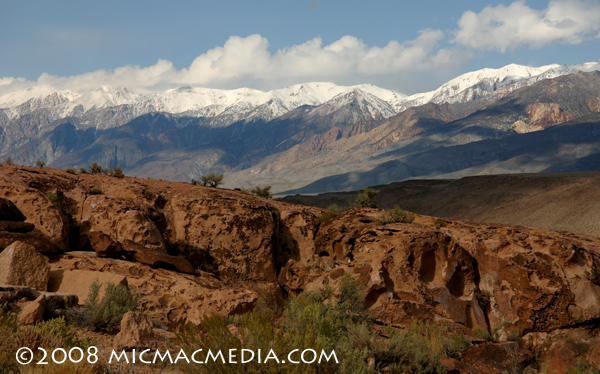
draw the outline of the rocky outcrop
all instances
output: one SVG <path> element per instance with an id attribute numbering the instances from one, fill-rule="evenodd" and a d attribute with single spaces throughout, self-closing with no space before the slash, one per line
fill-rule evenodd
<path id="1" fill-rule="evenodd" d="M 160 232 L 154 223 L 149 217 L 149 212 L 152 208 L 140 203 L 135 203 L 127 199 L 112 196 L 98 195 L 88 196 L 83 203 L 81 220 L 82 226 L 90 232 L 99 231 L 113 238 L 115 241 L 122 242 L 126 240 L 131 240 L 145 247 L 161 253 L 166 253 L 166 247 Z"/>
<path id="2" fill-rule="evenodd" d="M 276 211 L 261 203 L 259 199 L 238 194 L 230 194 L 208 189 L 198 190 L 198 196 L 174 196 L 165 208 L 170 225 L 171 241 L 179 247 L 180 251 L 187 254 L 193 264 L 200 265 L 201 269 L 211 272 L 222 278 L 241 280 L 275 281 L 278 277 L 275 262 L 276 246 L 279 220 Z"/>
<path id="3" fill-rule="evenodd" d="M 41 255 L 30 245 L 20 242 L 15 242 L 0 252 L 0 284 L 11 285 L 26 286 L 35 288 L 41 291 L 46 291 L 48 286 L 49 276 L 49 267 L 47 258 Z"/>
<path id="4" fill-rule="evenodd" d="M 148 348 L 156 348 L 156 343 L 155 336 L 153 332 L 153 323 L 147 316 L 140 312 L 129 311 L 124 315 L 120 325 L 120 332 L 115 336 L 114 343 L 114 349 L 121 350 L 129 350 L 136 349 L 140 350 Z"/>

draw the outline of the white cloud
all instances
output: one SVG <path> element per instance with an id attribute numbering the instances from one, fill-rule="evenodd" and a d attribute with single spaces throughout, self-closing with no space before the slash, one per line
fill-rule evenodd
<path id="1" fill-rule="evenodd" d="M 583 0 L 558 0 L 549 2 L 548 7 L 542 11 L 533 9 L 526 5 L 525 1 L 517 1 L 508 6 L 500 5 L 493 7 L 489 6 L 485 8 L 478 14 L 470 11 L 464 13 L 458 23 L 459 28 L 455 33 L 455 42 L 471 48 L 483 50 L 497 50 L 503 52 L 523 46 L 538 48 L 554 43 L 577 44 L 588 38 L 592 38 L 600 29 L 600 5 L 599 1 Z"/>
<path id="2" fill-rule="evenodd" d="M 328 45 L 323 45 L 322 39 L 318 37 L 301 44 L 282 49 L 272 54 L 269 50 L 268 40 L 260 35 L 251 35 L 247 37 L 231 36 L 224 45 L 212 49 L 194 59 L 188 68 L 177 70 L 169 60 L 160 60 L 154 65 L 146 67 L 134 66 L 123 66 L 112 71 L 103 70 L 67 77 L 54 76 L 46 73 L 42 74 L 36 82 L 4 78 L 0 78 L 0 94 L 24 85 L 47 85 L 60 89 L 87 90 L 103 86 L 123 86 L 133 89 L 148 91 L 183 85 L 196 85 L 218 88 L 235 88 L 246 86 L 263 89 L 269 89 L 297 83 L 325 80 L 341 84 L 361 78 L 365 81 L 372 77 L 416 71 L 454 67 L 465 62 L 466 54 L 458 49 L 440 49 L 438 42 L 446 38 L 442 31 L 429 29 L 421 32 L 415 40 L 405 42 L 391 41 L 384 47 L 370 47 L 358 38 L 348 35 Z"/>

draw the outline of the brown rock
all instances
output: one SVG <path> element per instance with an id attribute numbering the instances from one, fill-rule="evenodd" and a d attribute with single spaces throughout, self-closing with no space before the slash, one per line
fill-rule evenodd
<path id="1" fill-rule="evenodd" d="M 45 295 L 41 295 L 33 301 L 27 303 L 19 314 L 19 320 L 21 324 L 28 325 L 34 325 L 35 323 L 43 321 L 44 313 L 46 308 L 47 302 Z"/>
<path id="2" fill-rule="evenodd" d="M 48 286 L 49 276 L 49 269 L 48 260 L 37 252 L 33 246 L 20 242 L 15 242 L 6 248 L 0 255 L 0 284 L 26 286 L 35 288 L 41 291 L 46 291 Z"/>
<path id="3" fill-rule="evenodd" d="M 21 233 L 5 232 L 0 231 L 0 249 L 3 249 L 7 247 L 11 244 L 17 241 L 25 243 L 34 247 L 36 251 L 46 254 L 54 254 L 63 253 L 63 250 L 53 242 L 48 237 L 40 235 L 25 234 Z"/>
<path id="4" fill-rule="evenodd" d="M 6 221 L 21 222 L 26 220 L 26 218 L 23 214 L 12 201 L 4 198 L 0 198 L 0 221 Z"/>
<path id="5" fill-rule="evenodd" d="M 239 194 L 228 197 L 216 189 L 202 189 L 202 193 L 197 196 L 174 196 L 165 207 L 166 215 L 170 225 L 171 241 L 179 245 L 179 249 L 196 267 L 215 274 L 224 279 L 273 281 L 277 279 L 275 260 L 279 220 L 276 209 L 265 206 L 260 199 Z"/>
<path id="6" fill-rule="evenodd" d="M 30 223 L 21 222 L 5 221 L 0 221 L 0 231 L 5 231 L 19 233 L 27 233 L 34 230 L 36 226 Z"/>
<path id="7" fill-rule="evenodd" d="M 257 288 L 254 284 L 246 285 L 241 283 L 235 288 L 231 288 L 208 273 L 199 272 L 197 276 L 159 269 L 153 269 L 149 266 L 137 263 L 106 258 L 97 258 L 92 252 L 71 252 L 52 264 L 50 290 L 55 291 L 59 288 L 68 292 L 76 289 L 73 280 L 90 280 L 88 284 L 94 281 L 98 275 L 109 274 L 97 270 L 109 268 L 113 276 L 122 276 L 126 274 L 128 288 L 140 294 L 140 308 L 153 319 L 160 321 L 167 326 L 175 326 L 186 323 L 199 323 L 205 315 L 216 314 L 223 316 L 244 313 L 253 309 L 259 297 L 253 288 Z M 81 286 L 80 303 L 86 298 L 89 286 Z"/>
<path id="8" fill-rule="evenodd" d="M 195 269 L 189 261 L 183 257 L 171 256 L 151 250 L 131 241 L 127 240 L 123 245 L 123 249 L 138 262 L 148 265 L 154 268 L 161 268 L 190 274 L 194 274 Z"/>
<path id="9" fill-rule="evenodd" d="M 9 181 L 0 179 L 0 197 L 5 197 L 11 200 L 27 218 L 27 222 L 33 224 L 37 230 L 47 237 L 63 252 L 68 249 L 69 225 L 68 220 L 57 206 L 41 191 L 37 189 L 23 186 L 15 186 L 12 180 Z"/>
<path id="10" fill-rule="evenodd" d="M 97 255 L 99 257 L 120 258 L 122 254 L 123 249 L 120 243 L 113 240 L 110 236 L 105 234 L 102 232 L 96 231 L 88 234 L 90 245 Z"/>
<path id="11" fill-rule="evenodd" d="M 140 349 L 155 348 L 157 343 L 153 331 L 153 324 L 148 316 L 140 312 L 131 311 L 126 313 L 121 321 L 120 332 L 115 336 L 114 343 L 114 349 L 123 350 Z"/>
<path id="12" fill-rule="evenodd" d="M 126 240 L 131 240 L 147 248 L 166 254 L 166 247 L 161 233 L 149 216 L 150 212 L 152 208 L 143 204 L 133 202 L 127 199 L 99 195 L 95 196 L 90 196 L 83 204 L 81 221 L 84 226 L 89 228 L 89 232 L 102 232 L 117 241 L 122 243 Z"/>
<path id="13" fill-rule="evenodd" d="M 116 285 L 121 285 L 128 286 L 127 276 L 112 273 L 88 270 L 62 270 L 58 269 L 50 272 L 49 291 L 76 295 L 80 305 L 84 304 L 89 294 L 91 284 L 97 282 L 102 285 L 110 282 Z M 104 294 L 104 287 L 101 287 L 99 294 L 100 301 Z"/>

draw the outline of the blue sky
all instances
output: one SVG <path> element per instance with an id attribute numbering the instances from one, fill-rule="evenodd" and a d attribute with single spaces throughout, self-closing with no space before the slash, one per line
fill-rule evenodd
<path id="1" fill-rule="evenodd" d="M 496 68 L 512 63 L 532 66 L 581 63 L 600 60 L 600 0 L 523 1 L 511 2 L 487 1 L 348 1 L 326 0 L 230 1 L 104 1 L 93 2 L 71 1 L 0 1 L 0 78 L 0 94 L 30 85 L 47 84 L 61 88 L 88 89 L 95 85 L 121 85 L 143 90 L 158 90 L 186 84 L 218 88 L 237 88 L 243 86 L 261 89 L 269 89 L 310 81 L 331 81 L 338 84 L 371 83 L 408 94 L 430 90 L 462 73 L 487 67 Z"/>

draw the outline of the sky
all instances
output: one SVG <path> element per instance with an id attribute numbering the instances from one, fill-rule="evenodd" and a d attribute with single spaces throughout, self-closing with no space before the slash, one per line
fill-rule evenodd
<path id="1" fill-rule="evenodd" d="M 513 63 L 537 67 L 550 64 L 574 64 L 600 61 L 600 0 L 511 1 L 420 1 L 296 0 L 142 1 L 112 0 L 94 1 L 0 0 L 0 95 L 30 86 L 49 85 L 58 89 L 87 90 L 102 86 L 125 87 L 142 92 L 153 92 L 186 85 L 226 89 L 245 87 L 268 90 L 305 82 L 326 81 L 342 85 L 369 83 L 406 94 L 428 91 L 463 73 L 484 68 L 498 68 Z"/>

